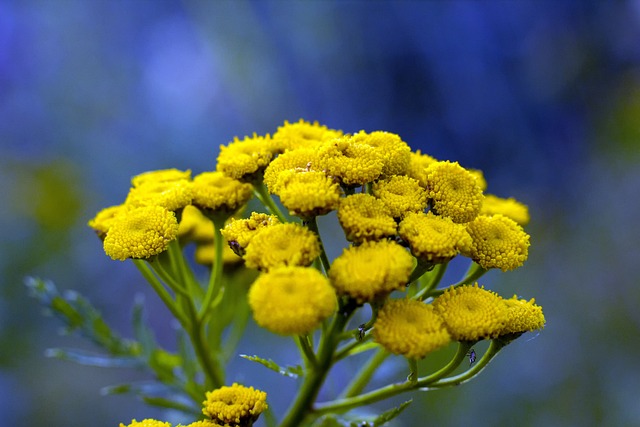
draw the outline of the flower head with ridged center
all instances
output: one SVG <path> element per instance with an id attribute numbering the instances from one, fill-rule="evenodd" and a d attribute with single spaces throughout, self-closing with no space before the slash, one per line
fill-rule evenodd
<path id="1" fill-rule="evenodd" d="M 318 165 L 317 169 L 323 170 L 330 176 L 339 178 L 342 183 L 348 186 L 359 186 L 373 181 L 381 175 L 384 164 L 384 158 L 382 153 L 377 149 L 370 145 L 356 142 L 352 136 L 345 136 L 340 138 L 336 138 L 321 145 L 318 151 Z"/>
<path id="2" fill-rule="evenodd" d="M 131 423 L 125 426 L 123 423 L 119 423 L 119 427 L 171 427 L 171 424 L 168 422 L 164 422 L 153 419 L 145 419 L 141 421 L 136 421 L 134 418 Z"/>
<path id="3" fill-rule="evenodd" d="M 308 266 L 321 254 L 320 245 L 317 235 L 307 228 L 295 223 L 285 223 L 263 228 L 260 232 L 255 235 L 246 249 L 244 257 L 247 267 L 265 271 L 282 266 Z"/>
<path id="4" fill-rule="evenodd" d="M 435 312 L 432 306 L 415 300 L 407 299 L 389 299 L 378 313 L 374 326 L 373 332 L 374 340 L 387 350 L 395 354 L 399 354 L 411 359 L 422 359 L 429 353 L 448 344 L 451 338 L 441 319 Z"/>
<path id="5" fill-rule="evenodd" d="M 327 126 L 321 125 L 316 121 L 312 123 L 300 119 L 298 122 L 290 123 L 286 120 L 283 125 L 279 127 L 273 136 L 273 141 L 279 152 L 283 152 L 300 148 L 319 145 L 324 141 L 342 136 L 343 132 L 339 130 L 329 129 Z"/>
<path id="6" fill-rule="evenodd" d="M 500 335 L 511 334 L 516 334 L 538 330 L 544 328 L 545 322 L 545 318 L 541 307 L 535 304 L 535 299 L 528 300 L 518 299 L 515 295 L 510 299 L 503 300 L 508 310 L 507 320 Z"/>
<path id="7" fill-rule="evenodd" d="M 482 170 L 476 169 L 471 169 L 467 168 L 466 170 L 473 176 L 474 176 L 478 185 L 483 192 L 485 191 L 487 187 L 487 183 Z"/>
<path id="8" fill-rule="evenodd" d="M 251 286 L 248 296 L 249 305 L 251 306 L 256 323 L 272 332 L 283 335 L 294 335 L 307 334 L 318 328 L 323 321 L 334 313 L 337 308 L 337 301 L 335 292 L 328 279 L 321 273 L 315 269 L 302 267 L 282 267 L 271 270 L 267 273 L 262 273 Z"/>
<path id="9" fill-rule="evenodd" d="M 439 161 L 435 158 L 426 154 L 422 154 L 420 149 L 410 153 L 410 160 L 408 169 L 406 175 L 418 181 L 421 186 L 425 188 L 427 187 L 426 174 L 426 168 L 433 163 Z"/>
<path id="10" fill-rule="evenodd" d="M 426 178 L 428 195 L 433 205 L 434 213 L 452 218 L 455 223 L 466 223 L 473 220 L 478 214 L 482 206 L 483 194 L 475 177 L 456 162 L 441 161 L 430 164 L 426 170 Z"/>
<path id="11" fill-rule="evenodd" d="M 177 237 L 178 225 L 175 214 L 159 206 L 148 206 L 133 209 L 114 220 L 104 240 L 104 249 L 106 254 L 117 260 L 148 258 L 163 252 L 168 246 L 170 242 Z"/>
<path id="12" fill-rule="evenodd" d="M 460 253 L 468 251 L 471 241 L 464 225 L 454 223 L 451 218 L 438 216 L 430 213 L 410 213 L 399 223 L 398 233 L 402 239 L 410 245 L 413 254 L 422 260 L 433 263 L 440 263 L 448 261 Z"/>
<path id="13" fill-rule="evenodd" d="M 396 234 L 397 225 L 387 206 L 383 202 L 368 194 L 362 193 L 357 193 L 341 199 L 338 209 L 337 216 L 348 240 L 352 242 L 362 242 L 368 240 L 379 240 Z"/>
<path id="14" fill-rule="evenodd" d="M 491 216 L 481 215 L 467 225 L 467 230 L 472 239 L 472 243 L 469 251 L 468 256 L 485 269 L 499 268 L 503 271 L 512 270 L 523 265 L 528 257 L 528 250 L 530 243 L 530 236 L 515 221 L 500 214 Z"/>
<path id="15" fill-rule="evenodd" d="M 485 194 L 485 198 L 483 204 L 480 214 L 491 216 L 497 214 L 501 214 L 513 220 L 520 225 L 523 226 L 528 225 L 530 218 L 527 205 L 519 202 L 513 198 L 502 198 L 489 194 Z"/>
<path id="16" fill-rule="evenodd" d="M 181 179 L 161 181 L 156 181 L 148 179 L 130 189 L 124 204 L 132 207 L 153 206 L 151 205 L 160 206 L 171 211 L 177 211 L 192 203 L 193 194 L 192 185 L 191 180 Z"/>
<path id="17" fill-rule="evenodd" d="M 117 205 L 115 206 L 111 206 L 103 209 L 96 214 L 95 217 L 88 221 L 87 225 L 93 229 L 99 237 L 103 239 L 111 226 L 113 222 L 118 216 L 124 212 L 126 213 L 129 209 L 126 205 Z"/>
<path id="18" fill-rule="evenodd" d="M 323 172 L 313 171 L 298 171 L 286 170 L 279 175 L 278 182 L 278 190 L 276 193 L 280 198 L 281 203 L 288 209 L 291 214 L 304 218 L 309 218 L 326 214 L 331 211 L 337 209 L 341 193 L 339 185 L 335 182 Z"/>
<path id="19" fill-rule="evenodd" d="M 395 218 L 401 218 L 411 212 L 421 212 L 426 208 L 427 202 L 427 194 L 425 189 L 421 187 L 417 181 L 407 176 L 401 175 L 396 175 L 384 180 L 381 180 L 373 184 L 372 191 L 373 195 L 384 202 L 389 209 L 391 214 Z"/>
<path id="20" fill-rule="evenodd" d="M 194 177 L 193 186 L 193 204 L 206 212 L 219 212 L 223 211 L 230 214 L 236 211 L 249 201 L 253 193 L 253 188 L 251 184 L 241 182 L 226 175 L 220 172 L 205 172 Z"/>
<path id="21" fill-rule="evenodd" d="M 196 421 L 184 426 L 181 424 L 176 427 L 224 427 L 228 426 L 226 424 L 222 425 L 217 423 L 212 420 L 199 420 L 201 421 Z"/>
<path id="22" fill-rule="evenodd" d="M 281 154 L 273 160 L 265 170 L 263 181 L 270 193 L 275 194 L 278 192 L 278 184 L 280 175 L 286 171 L 302 172 L 317 171 L 317 161 L 318 157 L 316 148 L 298 148 L 300 149 L 291 150 Z"/>
<path id="23" fill-rule="evenodd" d="M 443 320 L 452 338 L 457 341 L 473 341 L 490 338 L 494 338 L 500 335 L 508 319 L 508 311 L 503 299 L 498 295 L 481 287 L 477 284 L 449 288 L 440 296 L 434 300 L 433 307 Z"/>
<path id="24" fill-rule="evenodd" d="M 216 422 L 235 427 L 250 426 L 257 420 L 260 414 L 268 408 L 266 401 L 267 394 L 263 391 L 257 390 L 252 387 L 246 387 L 235 383 L 231 386 L 224 386 L 218 389 L 212 391 L 206 392 L 206 399 L 203 403 L 203 414 Z"/>
<path id="25" fill-rule="evenodd" d="M 135 176 L 131 179 L 132 186 L 137 187 L 145 184 L 151 182 L 159 183 L 163 182 L 184 181 L 182 180 L 191 181 L 191 170 L 181 171 L 174 168 L 172 169 L 156 170 L 142 173 Z"/>
<path id="26" fill-rule="evenodd" d="M 251 181 L 258 174 L 262 172 L 273 158 L 275 149 L 272 140 L 270 136 L 259 136 L 255 134 L 251 137 L 246 137 L 242 140 L 236 138 L 226 146 L 221 145 L 219 154 L 217 160 L 217 170 L 234 179 L 245 181 Z"/>
<path id="27" fill-rule="evenodd" d="M 348 295 L 360 303 L 370 302 L 380 297 L 385 296 L 394 290 L 404 290 L 414 265 L 414 260 L 407 250 L 393 241 L 382 240 L 365 242 L 359 246 L 348 247 L 345 251 L 333 261 L 329 274 L 332 283 L 339 295 Z"/>
<path id="28" fill-rule="evenodd" d="M 410 158 L 411 148 L 396 134 L 383 131 L 376 131 L 369 133 L 361 131 L 352 136 L 355 143 L 366 144 L 375 148 L 382 156 L 383 165 L 382 172 L 382 176 L 402 175 L 406 173 L 410 164 Z"/>
<path id="29" fill-rule="evenodd" d="M 227 241 L 233 251 L 240 256 L 244 255 L 247 247 L 251 241 L 263 228 L 273 226 L 281 223 L 276 216 L 263 213 L 252 212 L 248 219 L 232 219 L 221 231 L 222 235 Z"/>

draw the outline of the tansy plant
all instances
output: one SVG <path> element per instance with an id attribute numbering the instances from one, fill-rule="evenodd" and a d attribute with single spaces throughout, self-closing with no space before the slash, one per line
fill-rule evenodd
<path id="1" fill-rule="evenodd" d="M 94 366 L 144 368 L 153 374 L 154 382 L 125 384 L 104 389 L 106 393 L 134 392 L 152 405 L 181 410 L 194 421 L 188 426 L 252 426 L 263 411 L 266 425 L 295 426 L 382 425 L 401 412 L 409 402 L 373 417 L 364 417 L 358 408 L 407 392 L 435 390 L 467 382 L 480 373 L 502 348 L 525 332 L 542 329 L 546 319 L 534 299 L 504 298 L 476 282 L 490 269 L 508 271 L 522 266 L 528 257 L 529 235 L 522 229 L 529 219 L 527 207 L 518 201 L 485 194 L 486 184 L 482 173 L 414 151 L 396 134 L 380 131 L 349 134 L 302 120 L 280 126 L 272 136 L 253 135 L 221 146 L 215 171 L 192 176 L 191 171 L 161 170 L 136 175 L 124 203 L 101 210 L 89 223 L 111 259 L 133 262 L 177 322 L 177 351 L 161 348 L 145 323 L 141 301 L 135 304 L 133 314 L 135 337 L 127 340 L 114 333 L 88 301 L 75 293 L 60 295 L 51 283 L 31 278 L 27 282 L 35 296 L 66 323 L 68 330 L 81 332 L 104 351 L 99 356 L 78 350 L 49 349 L 50 356 Z M 298 380 L 298 389 L 284 414 L 268 410 L 267 393 L 235 383 L 228 387 L 226 365 L 237 356 Z M 268 333 L 290 336 L 299 353 L 299 366 L 281 366 L 266 355 L 237 355 L 236 349 L 250 317 Z M 346 359 L 369 357 L 345 382 L 338 395 L 319 394 L 333 368 Z M 382 386 L 371 384 L 373 375 L 389 358 L 407 360 L 406 372 Z M 468 272 L 458 282 L 441 284 L 449 262 L 458 256 L 470 259 Z M 334 213 L 345 235 L 338 238 L 320 232 L 316 217 Z M 427 369 L 418 362 L 444 347 L 451 347 L 448 363 Z M 323 240 L 333 246 L 344 245 L 342 253 L 331 261 L 325 251 Z M 129 422 L 128 426 L 170 426 L 168 422 L 149 419 Z M 483 352 L 472 347 L 482 340 L 490 341 Z"/>

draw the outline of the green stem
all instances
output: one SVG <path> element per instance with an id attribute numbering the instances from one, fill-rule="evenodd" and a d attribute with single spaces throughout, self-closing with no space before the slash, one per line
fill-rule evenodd
<path id="1" fill-rule="evenodd" d="M 418 379 L 418 383 L 419 387 L 423 387 L 441 379 L 457 368 L 462 362 L 475 342 L 462 341 L 458 343 L 458 347 L 456 353 L 449 363 L 439 370 L 432 374 Z"/>
<path id="2" fill-rule="evenodd" d="M 434 264 L 424 261 L 417 257 L 417 264 L 410 276 L 407 283 L 410 284 L 418 279 L 424 274 L 434 268 Z"/>
<path id="3" fill-rule="evenodd" d="M 328 274 L 330 267 L 330 263 L 327 256 L 321 237 L 318 227 L 316 217 L 310 217 L 306 222 L 308 229 L 312 231 L 317 235 L 318 241 L 320 245 L 320 257 L 325 274 Z"/>
<path id="4" fill-rule="evenodd" d="M 452 286 L 460 286 L 468 284 L 476 280 L 485 274 L 488 270 L 483 268 L 478 264 L 472 261 L 467 272 L 462 280 Z"/>
<path id="5" fill-rule="evenodd" d="M 316 357 L 308 339 L 308 336 L 304 335 L 299 335 L 301 336 L 297 336 L 297 342 L 302 354 L 305 361 L 305 367 L 316 367 L 317 363 Z"/>
<path id="6" fill-rule="evenodd" d="M 429 384 L 430 387 L 435 388 L 439 388 L 458 385 L 469 381 L 480 373 L 499 352 L 506 344 L 505 342 L 498 339 L 491 340 L 491 342 L 487 350 L 479 361 L 470 369 L 456 376 L 437 381 Z"/>
<path id="7" fill-rule="evenodd" d="M 429 275 L 428 279 L 421 290 L 415 294 L 412 298 L 418 300 L 424 300 L 430 293 L 440 282 L 446 271 L 448 263 L 440 263 L 442 264 L 437 264 L 433 270 Z"/>
<path id="8" fill-rule="evenodd" d="M 200 321 L 204 322 L 207 316 L 211 314 L 215 298 L 220 293 L 222 286 L 222 278 L 224 263 L 223 259 L 224 241 L 221 231 L 228 216 L 216 216 L 214 215 L 210 217 L 212 221 L 214 230 L 214 246 L 215 254 L 212 268 L 206 293 L 202 305 L 198 314 Z"/>
<path id="9" fill-rule="evenodd" d="M 258 181 L 253 183 L 254 194 L 267 209 L 273 214 L 277 216 L 279 220 L 283 223 L 288 222 L 286 216 L 280 209 L 268 192 L 267 188 L 262 181 Z"/>
<path id="10" fill-rule="evenodd" d="M 279 427 L 297 427 L 303 424 L 303 420 L 310 414 L 312 406 L 333 362 L 333 354 L 338 342 L 338 336 L 344 328 L 355 307 L 344 308 L 342 304 L 332 321 L 331 325 L 321 339 L 318 350 L 317 359 L 317 364 L 308 371 L 295 399 L 289 408 L 285 417 Z"/>
<path id="11" fill-rule="evenodd" d="M 353 397 L 361 393 L 369 382 L 378 368 L 390 354 L 380 347 L 369 359 L 365 365 L 360 370 L 340 395 L 341 399 Z"/>
<path id="12" fill-rule="evenodd" d="M 132 259 L 133 263 L 139 270 L 143 276 L 152 287 L 156 293 L 176 319 L 178 320 L 183 327 L 189 327 L 190 321 L 177 307 L 174 300 L 165 287 L 153 273 L 149 267 L 149 262 L 139 259 Z"/>
<path id="13" fill-rule="evenodd" d="M 213 353 L 209 347 L 206 338 L 204 325 L 196 319 L 194 319 L 193 327 L 188 330 L 194 349 L 196 356 L 198 359 L 205 375 L 205 388 L 208 390 L 216 389 L 224 385 L 224 375 L 219 365 L 213 357 Z"/>

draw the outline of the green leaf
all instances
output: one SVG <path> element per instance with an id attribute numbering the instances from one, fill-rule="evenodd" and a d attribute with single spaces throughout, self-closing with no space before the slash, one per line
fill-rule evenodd
<path id="1" fill-rule="evenodd" d="M 373 422 L 373 426 L 376 427 L 382 426 L 391 420 L 396 417 L 408 407 L 412 402 L 412 400 L 408 400 L 399 405 L 399 406 L 386 411 L 376 418 Z"/>
<path id="2" fill-rule="evenodd" d="M 145 365 L 138 358 L 128 357 L 122 357 L 96 354 L 75 349 L 68 349 L 54 348 L 46 350 L 45 356 L 67 361 L 71 361 L 82 365 L 99 367 L 114 368 L 139 368 Z"/>
<path id="3" fill-rule="evenodd" d="M 268 368 L 284 376 L 292 378 L 297 378 L 303 375 L 304 372 L 302 367 L 300 365 L 284 367 L 279 366 L 277 363 L 270 359 L 264 359 L 257 356 L 240 355 L 242 358 L 259 363 Z"/>

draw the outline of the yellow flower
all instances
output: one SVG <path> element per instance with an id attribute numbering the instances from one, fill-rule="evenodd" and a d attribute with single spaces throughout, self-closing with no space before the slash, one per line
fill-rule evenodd
<path id="1" fill-rule="evenodd" d="M 394 290 L 404 290 L 414 265 L 414 259 L 405 248 L 392 241 L 383 240 L 365 242 L 361 245 L 348 248 L 333 261 L 329 274 L 332 283 L 339 295 L 348 295 L 360 303 L 372 301 L 377 298 L 385 296 Z"/>
<path id="2" fill-rule="evenodd" d="M 483 197 L 482 191 L 475 177 L 456 162 L 443 161 L 433 163 L 426 168 L 426 180 L 429 197 L 433 204 L 434 214 L 451 217 L 455 223 L 465 223 L 474 219 L 478 214 L 481 208 Z"/>
<path id="3" fill-rule="evenodd" d="M 383 131 L 376 131 L 369 133 L 361 131 L 353 136 L 353 142 L 360 144 L 366 144 L 375 148 L 382 156 L 383 164 L 382 175 L 386 176 L 397 175 L 404 175 L 407 171 L 410 165 L 411 151 L 410 147 L 396 134 Z"/>
<path id="4" fill-rule="evenodd" d="M 268 408 L 266 401 L 266 393 L 251 387 L 246 387 L 235 383 L 231 386 L 224 386 L 218 389 L 212 391 L 206 392 L 206 399 L 203 403 L 203 414 L 216 422 L 233 426 L 251 426 L 258 418 L 260 414 Z"/>
<path id="5" fill-rule="evenodd" d="M 162 252 L 168 247 L 169 243 L 177 237 L 178 224 L 174 213 L 159 206 L 148 206 L 134 209 L 114 220 L 104 240 L 104 252 L 113 259 L 122 260 L 129 258 L 148 258 Z"/>
<path id="6" fill-rule="evenodd" d="M 125 426 L 123 423 L 119 423 L 119 427 L 171 427 L 171 424 L 168 422 L 164 422 L 152 419 L 145 419 L 139 422 L 134 419 L 131 423 Z"/>
<path id="7" fill-rule="evenodd" d="M 425 189 L 421 187 L 417 181 L 407 176 L 401 175 L 396 175 L 385 180 L 381 180 L 373 184 L 372 189 L 373 195 L 384 202 L 389 209 L 391 214 L 395 218 L 399 218 L 403 217 L 410 212 L 421 212 L 427 207 L 427 194 Z"/>
<path id="8" fill-rule="evenodd" d="M 492 216 L 481 215 L 467 225 L 467 230 L 472 239 L 471 247 L 467 255 L 485 269 L 499 268 L 503 271 L 512 270 L 523 265 L 528 256 L 528 252 L 530 236 L 515 221 L 500 214 Z"/>
<path id="9" fill-rule="evenodd" d="M 376 240 L 395 235 L 396 231 L 397 225 L 389 210 L 383 202 L 368 194 L 358 193 L 346 197 L 341 200 L 338 209 L 337 216 L 348 240 L 352 242 L 361 242 L 367 240 Z"/>
<path id="10" fill-rule="evenodd" d="M 439 161 L 433 157 L 426 154 L 422 154 L 420 150 L 415 151 L 410 153 L 410 160 L 408 169 L 406 175 L 414 179 L 419 182 L 422 187 L 427 187 L 427 182 L 426 180 L 427 176 L 426 172 L 426 168 L 433 163 Z"/>
<path id="11" fill-rule="evenodd" d="M 88 226 L 92 228 L 100 238 L 104 238 L 114 220 L 122 213 L 128 211 L 128 207 L 124 205 L 118 205 L 114 206 L 108 207 L 98 212 L 94 218 L 88 221 Z"/>
<path id="12" fill-rule="evenodd" d="M 487 187 L 487 183 L 484 174 L 481 170 L 477 169 L 465 169 L 474 176 L 478 185 L 483 192 L 485 191 Z"/>
<path id="13" fill-rule="evenodd" d="M 374 181 L 381 175 L 384 164 L 384 158 L 382 153 L 371 145 L 355 142 L 353 136 L 345 136 L 340 138 L 336 138 L 323 144 L 319 149 L 318 154 L 318 169 L 323 170 L 330 176 L 339 178 L 343 184 L 350 186 L 357 186 Z"/>
<path id="14" fill-rule="evenodd" d="M 196 242 L 209 243 L 213 241 L 214 235 L 213 222 L 208 218 L 196 207 L 191 205 L 185 207 L 182 213 L 179 225 L 178 234 L 181 243 Z"/>
<path id="15" fill-rule="evenodd" d="M 273 136 L 273 141 L 279 152 L 317 145 L 326 140 L 342 136 L 343 132 L 339 130 L 330 129 L 323 125 L 321 125 L 316 121 L 310 123 L 301 119 L 297 122 L 291 123 L 285 120 L 284 125 L 279 127 Z"/>
<path id="16" fill-rule="evenodd" d="M 309 171 L 296 171 L 288 170 L 281 173 L 278 180 L 278 190 L 276 193 L 280 198 L 281 203 L 287 208 L 292 215 L 307 218 L 326 214 L 331 211 L 337 209 L 340 198 L 340 186 L 336 183 L 323 172 Z"/>
<path id="17" fill-rule="evenodd" d="M 255 235 L 264 228 L 272 226 L 280 223 L 277 216 L 253 212 L 248 219 L 232 219 L 221 231 L 222 235 L 227 241 L 233 251 L 240 256 L 243 256 L 247 247 Z"/>
<path id="18" fill-rule="evenodd" d="M 263 181 L 272 194 L 276 194 L 278 190 L 278 184 L 280 175 L 286 171 L 320 171 L 317 167 L 317 149 L 313 148 L 299 148 L 297 149 L 288 151 L 280 155 L 270 163 L 268 167 L 265 169 Z"/>
<path id="19" fill-rule="evenodd" d="M 513 220 L 523 227 L 529 223 L 530 218 L 527 205 L 519 202 L 513 198 L 504 199 L 494 195 L 486 194 L 480 214 L 491 216 L 497 214 L 501 214 Z"/>
<path id="20" fill-rule="evenodd" d="M 212 241 L 209 243 L 198 243 L 194 253 L 194 259 L 196 263 L 210 266 L 214 263 L 215 257 L 215 249 L 214 242 Z M 226 266 L 240 263 L 243 260 L 226 244 L 223 249 L 223 264 Z"/>
<path id="21" fill-rule="evenodd" d="M 464 225 L 454 223 L 451 218 L 438 216 L 430 213 L 410 213 L 400 222 L 398 230 L 400 237 L 410 245 L 413 254 L 420 259 L 433 263 L 442 263 L 450 260 L 463 250 L 468 251 L 471 241 Z"/>
<path id="22" fill-rule="evenodd" d="M 507 320 L 503 329 L 499 335 L 529 332 L 543 328 L 545 324 L 545 318 L 541 307 L 535 304 L 535 298 L 528 301 L 522 299 L 518 299 L 515 295 L 512 298 L 504 301 L 508 311 Z"/>
<path id="23" fill-rule="evenodd" d="M 447 330 L 444 326 L 442 319 L 436 314 L 432 306 L 415 300 L 405 299 L 389 299 L 379 312 L 374 325 L 373 334 L 374 340 L 387 350 L 395 354 L 399 354 L 411 359 L 422 359 L 429 353 L 448 344 L 451 339 Z"/>
<path id="24" fill-rule="evenodd" d="M 226 175 L 220 172 L 204 172 L 195 177 L 193 183 L 193 204 L 202 209 L 209 212 L 223 211 L 231 213 L 236 211 L 249 201 L 253 193 L 253 188 L 251 184 L 241 182 Z"/>
<path id="25" fill-rule="evenodd" d="M 159 183 L 163 182 L 182 181 L 184 180 L 189 181 L 191 178 L 191 170 L 181 171 L 177 169 L 166 169 L 162 170 L 156 170 L 142 173 L 133 177 L 131 181 L 134 188 L 145 184 L 151 182 Z"/>
<path id="26" fill-rule="evenodd" d="M 508 311 L 503 299 L 498 295 L 481 287 L 477 284 L 449 288 L 440 296 L 434 300 L 433 307 L 443 320 L 452 338 L 457 341 L 473 341 L 490 338 L 495 338 L 501 334 L 508 318 Z"/>
<path id="27" fill-rule="evenodd" d="M 124 203 L 131 207 L 152 206 L 150 205 L 160 206 L 171 211 L 178 211 L 191 203 L 193 195 L 191 180 L 183 179 L 156 181 L 148 179 L 131 188 Z"/>
<path id="28" fill-rule="evenodd" d="M 320 254 L 320 245 L 316 234 L 301 225 L 293 223 L 277 224 L 269 227 L 265 227 L 255 235 L 247 247 L 244 257 L 247 267 L 263 271 L 282 266 L 309 266 Z"/>
<path id="29" fill-rule="evenodd" d="M 217 160 L 217 170 L 232 178 L 237 180 L 250 181 L 267 166 L 273 157 L 275 148 L 269 135 L 263 137 L 254 133 L 253 137 L 245 137 L 242 141 L 237 138 L 226 146 L 222 145 Z"/>
<path id="30" fill-rule="evenodd" d="M 324 275 L 314 268 L 297 267 L 280 267 L 260 275 L 252 285 L 249 291 L 248 300 L 256 323 L 272 332 L 283 335 L 297 335 L 310 333 L 320 326 L 321 322 L 333 314 L 337 308 L 336 294 L 328 279 Z"/>

